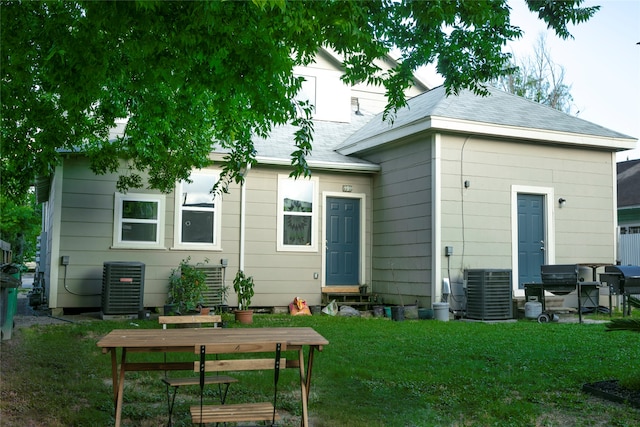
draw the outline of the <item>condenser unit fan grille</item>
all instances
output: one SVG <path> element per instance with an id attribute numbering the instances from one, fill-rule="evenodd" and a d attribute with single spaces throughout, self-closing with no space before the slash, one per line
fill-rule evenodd
<path id="1" fill-rule="evenodd" d="M 513 318 L 512 287 L 511 270 L 501 270 L 473 269 L 465 271 L 467 283 L 467 310 L 466 317 L 479 320 L 504 320 Z"/>
<path id="2" fill-rule="evenodd" d="M 109 315 L 118 314 L 135 314 L 144 309 L 143 301 L 144 291 L 144 280 L 145 264 L 137 262 L 105 262 L 103 269 L 102 296 L 102 312 Z"/>
<path id="3" fill-rule="evenodd" d="M 200 270 L 205 271 L 206 277 L 207 291 L 204 292 L 204 297 L 205 305 L 209 307 L 213 307 L 221 305 L 223 303 L 222 298 L 222 292 L 224 268 L 225 267 L 221 266 L 212 266 L 196 267 Z"/>

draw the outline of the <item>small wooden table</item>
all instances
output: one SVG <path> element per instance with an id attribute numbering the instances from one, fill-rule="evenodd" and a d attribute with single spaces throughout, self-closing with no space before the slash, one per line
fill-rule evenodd
<path id="1" fill-rule="evenodd" d="M 323 346 L 329 344 L 328 340 L 311 328 L 305 327 L 288 327 L 284 328 L 201 328 L 179 329 L 115 329 L 98 341 L 97 346 L 102 348 L 103 353 L 111 353 L 112 375 L 115 410 L 115 427 L 121 425 L 125 371 L 182 370 L 193 370 L 193 362 L 127 362 L 127 352 L 194 352 L 194 346 L 198 344 L 217 343 L 237 344 L 268 341 L 279 342 L 286 342 L 288 350 L 298 350 L 302 411 L 302 426 L 308 427 L 308 402 L 314 353 L 315 349 L 321 351 Z M 117 348 L 122 349 L 120 368 L 118 371 Z M 306 365 L 304 359 L 304 346 L 309 346 L 309 351 Z"/>

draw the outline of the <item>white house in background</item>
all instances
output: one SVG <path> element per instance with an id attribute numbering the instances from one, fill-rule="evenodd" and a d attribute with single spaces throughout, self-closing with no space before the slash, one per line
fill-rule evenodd
<path id="1" fill-rule="evenodd" d="M 70 153 L 38 192 L 45 208 L 44 234 L 45 250 L 40 269 L 44 271 L 47 298 L 53 310 L 101 307 L 104 262 L 135 261 L 145 265 L 143 307 L 161 307 L 166 301 L 169 271 L 188 255 L 194 263 L 206 260 L 220 272 L 217 280 L 229 284 L 240 267 L 256 281 L 254 307 L 287 306 L 296 296 L 319 305 L 324 291 L 353 290 L 363 283 L 385 303 L 418 302 L 424 307 L 440 300 L 443 277 L 459 284 L 467 268 L 495 268 L 512 270 L 514 294 L 520 293 L 524 283 L 537 280 L 541 263 L 616 262 L 616 152 L 634 147 L 636 139 L 494 89 L 485 99 L 466 91 L 448 98 L 441 86 L 430 91 L 419 81 L 408 91 L 409 105 L 400 111 L 392 125 L 381 120 L 384 90 L 363 85 L 348 87 L 340 81 L 342 70 L 339 58 L 327 51 L 321 51 L 315 64 L 295 71 L 308 79 L 304 95 L 316 105 L 313 152 L 309 159 L 313 178 L 296 180 L 288 178 L 294 128 L 283 126 L 274 130 L 268 140 L 256 140 L 259 164 L 250 170 L 242 187 L 233 185 L 223 197 L 213 197 L 207 192 L 218 177 L 218 166 L 192 172 L 193 184 L 178 183 L 170 195 L 139 188 L 122 195 L 115 189 L 116 175 L 94 176 L 83 153 Z M 233 306 L 238 302 L 232 292 L 227 303 Z M 221 159 L 224 153 L 213 153 L 212 159 Z M 446 246 L 453 248 L 449 257 L 444 254 Z"/>
<path id="2" fill-rule="evenodd" d="M 622 265 L 640 265 L 640 159 L 621 162 L 617 163 L 617 190 L 618 212 L 619 234 L 619 247 L 617 261 Z"/>

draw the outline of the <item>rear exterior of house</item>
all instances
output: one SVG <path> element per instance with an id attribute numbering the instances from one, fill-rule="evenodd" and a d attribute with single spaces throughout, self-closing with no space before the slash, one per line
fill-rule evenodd
<path id="1" fill-rule="evenodd" d="M 316 106 L 315 115 L 314 150 L 308 161 L 313 173 L 313 178 L 294 180 L 288 177 L 294 129 L 286 126 L 275 128 L 269 140 L 256 142 L 258 164 L 248 172 L 243 186 L 232 184 L 229 193 L 213 198 L 208 192 L 218 178 L 219 170 L 216 166 L 192 174 L 193 184 L 177 183 L 173 193 L 162 194 L 152 190 L 135 189 L 121 195 L 116 189 L 117 174 L 95 175 L 90 171 L 88 160 L 80 153 L 68 153 L 51 178 L 39 188 L 39 198 L 45 202 L 40 269 L 43 273 L 48 304 L 56 313 L 68 308 L 103 308 L 107 292 L 103 288 L 104 265 L 125 262 L 142 263 L 144 267 L 142 305 L 148 308 L 161 307 L 166 303 L 169 275 L 182 259 L 189 257 L 190 263 L 210 266 L 212 279 L 230 287 L 236 272 L 241 269 L 254 278 L 256 285 L 252 307 L 286 306 L 296 297 L 306 299 L 309 304 L 320 304 L 323 289 L 353 289 L 362 284 L 371 284 L 372 176 L 380 169 L 376 164 L 336 153 L 332 148 L 368 121 L 383 106 L 384 92 L 382 88 L 361 85 L 351 88 L 341 82 L 340 62 L 329 52 L 321 51 L 315 64 L 295 71 L 307 80 L 303 95 Z M 406 94 L 411 97 L 427 89 L 422 83 L 418 82 Z M 226 302 L 232 306 L 238 305 L 232 289 Z M 224 153 L 212 153 L 213 160 L 220 160 Z M 120 290 L 123 285 L 116 280 L 114 287 Z"/>
<path id="2" fill-rule="evenodd" d="M 295 181 L 288 178 L 287 169 L 282 167 L 256 167 L 248 174 L 243 190 L 236 185 L 220 200 L 215 201 L 215 216 L 219 215 L 211 243 L 193 242 L 189 244 L 185 240 L 203 240 L 200 232 L 191 238 L 185 224 L 198 222 L 197 216 L 188 216 L 175 199 L 176 192 L 165 195 L 155 192 L 131 191 L 125 195 L 115 192 L 116 175 L 96 176 L 90 172 L 87 159 L 80 155 L 70 155 L 61 165 L 52 184 L 52 194 L 58 195 L 57 199 L 50 198 L 47 215 L 50 262 L 48 266 L 50 281 L 59 285 L 50 287 L 49 304 L 51 308 L 98 307 L 102 306 L 102 279 L 104 262 L 139 262 L 145 264 L 144 307 L 161 307 L 166 301 L 169 275 L 182 258 L 190 257 L 193 264 L 203 263 L 208 258 L 210 266 L 224 266 L 225 282 L 228 286 L 242 263 L 247 274 L 255 276 L 256 288 L 253 306 L 286 306 L 296 295 L 317 304 L 325 277 L 322 267 L 327 264 L 325 246 L 327 228 L 324 222 L 329 204 L 350 202 L 358 206 L 358 216 L 353 218 L 357 227 L 351 236 L 358 236 L 355 245 L 358 254 L 356 284 L 368 278 L 370 266 L 370 249 L 365 237 L 371 226 L 370 173 L 345 175 L 316 171 L 311 180 Z M 283 222 L 287 220 L 282 207 L 287 184 L 308 186 L 312 198 L 311 211 L 298 216 L 303 224 L 311 224 L 302 238 L 291 237 L 288 245 L 284 238 Z M 157 206 L 158 243 L 127 240 L 125 228 L 135 219 L 121 212 L 121 205 L 137 206 L 142 203 Z M 241 233 L 242 201 L 244 196 L 244 233 Z M 236 306 L 235 296 L 231 291 L 228 303 Z M 352 190 L 346 194 L 341 187 L 348 184 Z M 62 265 L 62 257 L 67 257 L 68 265 Z"/>
<path id="3" fill-rule="evenodd" d="M 540 266 L 546 264 L 614 264 L 616 259 L 616 173 L 615 150 L 633 147 L 635 139 L 493 89 L 489 98 L 479 98 L 467 92 L 448 98 L 441 87 L 409 100 L 407 111 L 400 112 L 393 126 L 385 125 L 376 117 L 337 149 L 341 153 L 360 157 L 380 165 L 380 172 L 373 178 L 373 290 L 385 300 L 398 304 L 417 303 L 426 307 L 447 297 L 454 307 L 464 298 L 465 274 L 468 270 L 507 270 L 511 276 L 513 296 L 524 296 L 525 283 L 540 283 Z"/>
<path id="4" fill-rule="evenodd" d="M 193 173 L 194 184 L 177 183 L 175 191 L 166 195 L 142 189 L 123 194 L 116 192 L 116 175 L 94 176 L 81 153 L 69 153 L 51 178 L 46 207 L 41 263 L 50 309 L 101 307 L 104 301 L 103 272 L 104 262 L 137 262 L 145 265 L 143 307 L 161 307 L 166 301 L 169 274 L 187 256 L 192 264 L 208 262 L 218 282 L 229 286 L 239 268 L 256 280 L 254 307 L 285 306 L 298 296 L 314 306 L 321 303 L 323 291 L 353 290 L 363 284 L 384 303 L 430 306 L 452 292 L 452 305 L 463 292 L 464 276 L 469 269 L 496 269 L 510 271 L 514 296 L 522 295 L 524 284 L 539 281 L 540 265 L 559 263 L 616 263 L 616 151 L 634 147 L 635 139 L 493 89 L 489 98 L 479 98 L 466 91 L 448 98 L 441 87 L 417 96 L 427 88 L 417 83 L 409 92 L 409 106 L 399 111 L 392 126 L 376 114 L 384 103 L 383 89 L 363 86 L 347 87 L 342 84 L 339 58 L 323 50 L 314 65 L 295 71 L 307 79 L 303 95 L 316 106 L 314 149 L 309 161 L 313 174 L 312 179 L 288 179 L 294 129 L 285 126 L 274 129 L 269 139 L 255 141 L 259 163 L 247 173 L 244 185 L 231 185 L 229 193 L 214 198 L 207 192 L 219 176 L 217 166 Z M 238 304 L 232 291 L 227 301 L 232 307 Z M 212 153 L 213 160 L 220 160 L 224 153 Z"/>

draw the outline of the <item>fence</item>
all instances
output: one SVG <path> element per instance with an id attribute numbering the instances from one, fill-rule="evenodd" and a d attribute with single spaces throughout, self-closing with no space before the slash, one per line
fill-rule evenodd
<path id="1" fill-rule="evenodd" d="M 640 265 L 640 233 L 633 234 L 619 234 L 619 246 L 618 257 L 621 265 Z"/>

